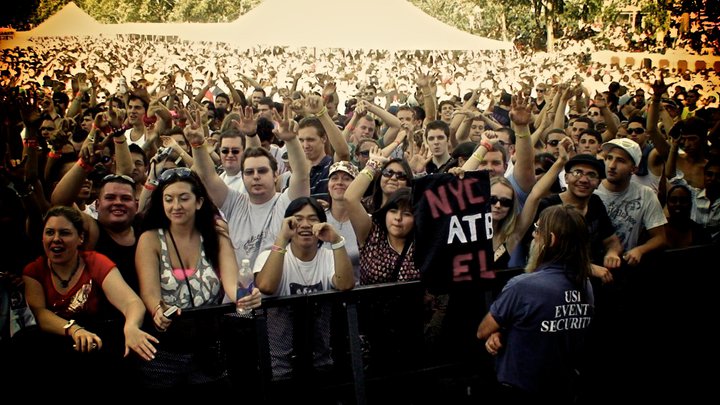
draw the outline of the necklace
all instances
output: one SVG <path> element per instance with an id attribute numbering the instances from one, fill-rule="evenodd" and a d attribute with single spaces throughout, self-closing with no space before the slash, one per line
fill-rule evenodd
<path id="1" fill-rule="evenodd" d="M 77 258 L 76 266 L 70 275 L 66 280 L 61 277 L 54 269 L 52 263 L 48 262 L 52 273 L 59 281 L 62 288 L 67 288 L 70 282 L 78 270 L 80 265 L 80 256 L 78 253 Z"/>

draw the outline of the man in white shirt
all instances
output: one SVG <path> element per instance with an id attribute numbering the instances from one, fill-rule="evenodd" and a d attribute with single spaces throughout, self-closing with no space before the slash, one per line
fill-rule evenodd
<path id="1" fill-rule="evenodd" d="M 631 265 L 639 264 L 644 254 L 655 250 L 664 249 L 666 245 L 665 225 L 667 221 L 656 194 L 648 187 L 635 182 L 631 181 L 632 175 L 637 169 L 642 157 L 640 146 L 634 141 L 626 138 L 612 140 L 604 144 L 606 177 L 595 192 L 603 201 L 625 251 L 623 258 Z M 646 229 L 650 238 L 644 244 L 637 244 L 642 229 Z"/>

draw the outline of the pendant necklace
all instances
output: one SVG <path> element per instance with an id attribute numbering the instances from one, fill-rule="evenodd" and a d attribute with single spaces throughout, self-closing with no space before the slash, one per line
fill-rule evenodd
<path id="1" fill-rule="evenodd" d="M 49 266 L 53 274 L 59 281 L 62 288 L 67 288 L 70 282 L 78 270 L 80 265 L 80 256 L 78 253 L 77 257 L 77 261 L 75 269 L 74 269 L 70 275 L 67 280 L 63 279 L 54 269 L 52 264 L 49 260 L 48 262 Z"/>

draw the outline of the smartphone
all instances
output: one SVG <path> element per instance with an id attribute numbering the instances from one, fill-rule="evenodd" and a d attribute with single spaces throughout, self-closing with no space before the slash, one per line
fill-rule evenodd
<path id="1" fill-rule="evenodd" d="M 169 307 L 163 312 L 163 314 L 166 318 L 171 319 L 176 315 L 179 308 L 177 306 L 173 305 Z"/>

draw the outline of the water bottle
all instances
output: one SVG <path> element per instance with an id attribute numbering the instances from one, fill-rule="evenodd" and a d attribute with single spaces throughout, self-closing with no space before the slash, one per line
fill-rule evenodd
<path id="1" fill-rule="evenodd" d="M 249 294 L 251 294 L 254 287 L 254 275 L 250 266 L 250 261 L 247 259 L 243 259 L 238 273 L 236 301 Z M 251 309 L 247 308 L 242 308 L 238 306 L 236 309 L 237 314 L 246 317 L 251 314 Z"/>

